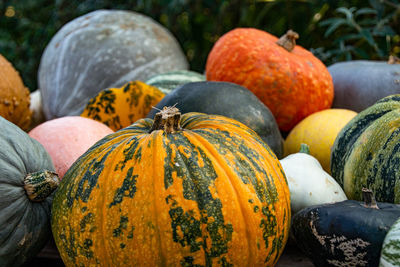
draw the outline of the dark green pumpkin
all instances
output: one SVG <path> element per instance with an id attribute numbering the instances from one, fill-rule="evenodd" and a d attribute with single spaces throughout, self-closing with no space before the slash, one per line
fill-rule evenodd
<path id="1" fill-rule="evenodd" d="M 376 199 L 381 202 L 400 203 L 400 99 L 400 95 L 391 95 L 380 100 L 374 105 L 360 113 L 349 122 L 341 131 L 338 135 L 332 147 L 331 162 L 331 171 L 332 175 L 343 188 L 348 198 L 356 200 L 362 200 L 362 196 L 361 187 L 368 187 L 374 191 Z"/>
<path id="2" fill-rule="evenodd" d="M 237 84 L 225 82 L 207 82 L 194 82 L 185 84 L 175 89 L 165 96 L 147 116 L 149 118 L 153 118 L 156 113 L 165 106 L 170 106 L 175 105 L 182 113 L 197 112 L 220 115 L 232 118 L 246 125 L 257 133 L 270 147 L 280 159 L 283 155 L 283 139 L 275 119 L 270 111 L 254 94 L 247 89 Z"/>
<path id="3" fill-rule="evenodd" d="M 345 108 L 359 112 L 367 108 L 380 99 L 389 95 L 400 93 L 400 64 L 391 64 L 381 61 L 356 60 L 336 63 L 328 67 L 328 70 L 332 77 L 334 85 L 334 98 L 332 108 Z"/>
<path id="4" fill-rule="evenodd" d="M 54 167 L 49 155 L 41 144 L 32 138 L 18 127 L 0 116 L 0 214 L 0 266 L 19 266 L 33 257 L 42 249 L 51 236 L 50 219 L 50 211 L 52 199 L 52 193 L 59 183 L 58 177 L 54 172 Z"/>
<path id="5" fill-rule="evenodd" d="M 380 257 L 380 253 L 383 241 L 392 224 L 400 217 L 400 206 L 395 204 L 377 202 L 379 209 L 365 206 L 364 202 L 352 200 L 345 201 L 328 204 L 317 205 L 305 208 L 296 213 L 293 218 L 291 228 L 296 244 L 311 261 L 317 266 L 378 266 Z"/>

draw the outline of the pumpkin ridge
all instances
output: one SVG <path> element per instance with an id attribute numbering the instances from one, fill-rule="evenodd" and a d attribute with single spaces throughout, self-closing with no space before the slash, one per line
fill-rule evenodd
<path id="1" fill-rule="evenodd" d="M 164 251 L 168 251 L 164 248 L 163 249 L 163 244 L 165 244 L 168 242 L 163 242 L 159 227 L 157 227 L 157 230 L 158 242 L 156 242 L 158 245 L 158 253 L 160 257 L 161 261 L 161 265 L 164 266 L 166 265 L 166 260 L 168 256 L 169 255 L 165 255 Z M 160 135 L 155 132 L 148 137 L 148 138 L 152 140 L 153 144 L 152 145 L 153 150 L 152 154 L 153 158 L 153 162 L 157 162 L 156 159 L 158 154 L 160 143 L 159 137 Z M 158 214 L 162 214 L 159 211 L 158 204 L 155 199 L 155 194 L 158 190 L 156 187 L 157 183 L 153 183 L 153 188 L 154 192 L 153 196 L 154 215 L 154 219 L 156 222 L 160 222 Z M 153 170 L 153 177 L 157 177 L 156 175 L 156 171 L 157 171 L 154 166 L 151 166 Z"/>
<path id="2" fill-rule="evenodd" d="M 233 176 L 230 170 L 222 167 L 225 165 L 231 165 L 227 162 L 220 155 L 215 147 L 206 142 L 205 138 L 195 130 L 193 130 L 190 134 L 192 138 L 196 138 L 202 146 L 202 148 L 208 152 L 207 155 L 211 155 L 210 159 L 213 165 L 217 165 L 226 176 L 227 177 L 232 189 L 236 193 L 235 195 L 240 208 L 240 213 L 246 228 L 247 229 L 248 224 L 244 212 L 243 204 L 239 197 L 239 192 L 232 182 L 232 178 Z M 247 239 L 248 257 L 249 262 L 248 263 L 250 267 L 252 264 L 251 260 L 253 259 L 252 255 L 251 250 L 249 231 L 246 231 Z M 218 194 L 218 192 L 216 189 L 215 193 Z M 188 134 L 190 133 L 185 133 Z"/>
<path id="3" fill-rule="evenodd" d="M 268 232 L 274 229 L 269 229 L 270 221 L 268 223 L 263 217 L 261 220 L 260 227 L 266 227 L 263 229 L 265 236 L 265 244 L 267 248 L 269 245 L 273 246 L 273 247 L 266 259 L 266 262 L 269 261 L 271 256 L 276 252 L 274 260 L 275 262 L 277 260 L 282 251 L 282 243 L 285 238 L 284 229 L 279 229 L 279 224 L 275 218 L 274 226 L 277 227 L 277 232 L 281 232 L 283 233 L 278 239 L 274 239 L 271 244 L 268 243 Z M 265 202 L 270 207 L 271 211 L 268 211 L 267 206 L 263 206 L 262 209 L 263 214 L 269 219 L 274 219 L 275 210 L 275 206 L 273 204 L 277 198 L 277 192 L 263 191 L 262 193 L 258 192 L 257 194 L 261 202 Z M 248 159 L 250 168 L 246 168 L 249 169 L 262 170 L 262 168 L 256 167 L 259 165 L 252 159 L 254 158 L 247 156 L 250 154 L 243 151 L 243 148 L 246 147 L 243 142 L 230 135 L 230 131 L 223 131 L 219 128 L 224 128 L 225 125 L 222 126 L 222 121 L 218 128 L 219 133 L 224 132 L 226 133 L 226 137 L 232 138 L 232 144 L 238 147 L 238 151 L 243 157 Z M 270 178 L 267 174 L 262 172 L 261 175 L 265 177 L 265 179 L 260 178 L 260 180 L 251 182 L 257 193 L 257 188 L 264 188 L 262 184 L 266 183 L 269 187 L 268 188 L 276 190 L 276 187 L 271 184 Z M 193 132 L 202 134 L 207 136 L 207 140 L 212 144 L 213 143 L 212 138 L 213 133 L 209 131 L 196 128 L 191 131 Z M 222 142 L 220 142 L 214 140 L 214 144 L 218 144 L 220 146 L 225 144 Z M 241 164 L 239 161 L 235 162 L 237 166 Z M 277 173 L 276 169 L 272 167 L 275 173 Z M 242 178 L 242 174 L 238 173 L 237 174 Z M 242 182 L 246 183 L 249 181 L 242 180 Z M 219 151 L 221 155 L 225 152 Z M 235 127 L 240 127 L 240 125 L 235 125 Z M 255 173 L 248 178 L 256 175 Z M 281 183 L 285 182 L 279 179 Z M 268 198 L 266 194 L 270 195 Z M 224 138 L 225 141 L 228 138 Z M 285 220 L 285 217 L 282 219 Z M 283 216 L 287 216 L 286 214 Z"/>
<path id="4" fill-rule="evenodd" d="M 228 244 L 232 241 L 232 235 L 233 231 L 231 222 L 226 222 L 223 213 L 223 207 L 221 199 L 215 196 L 211 186 L 217 179 L 218 175 L 211 161 L 207 156 L 201 146 L 189 139 L 186 135 L 170 134 L 168 136 L 174 144 L 174 146 L 169 146 L 171 150 L 174 149 L 177 153 L 172 156 L 171 151 L 166 159 L 170 163 L 176 163 L 168 167 L 172 170 L 166 172 L 168 176 L 176 171 L 176 177 L 182 181 L 184 199 L 196 201 L 196 196 L 201 195 L 196 205 L 200 216 L 200 220 L 198 220 L 192 215 L 190 210 L 186 211 L 175 204 L 180 204 L 171 199 L 170 212 L 172 227 L 174 234 L 174 241 L 184 246 L 189 244 L 191 252 L 195 252 L 203 248 L 206 266 L 212 265 L 214 261 L 227 263 L 225 254 L 229 252 L 229 248 Z M 184 234 L 183 238 L 177 235 L 178 228 L 183 223 L 183 229 L 187 228 L 191 229 L 189 233 Z M 186 147 L 191 147 L 191 150 L 187 150 L 188 154 L 182 153 L 178 154 L 178 151 Z M 192 180 L 186 178 L 190 173 L 196 173 Z M 196 240 L 202 237 L 205 242 L 200 242 Z M 207 229 L 203 234 L 199 228 Z M 200 190 L 191 190 L 194 186 Z M 185 163 L 187 169 L 181 168 Z M 197 160 L 203 163 L 198 164 Z M 204 172 L 204 176 L 199 174 Z M 204 239 L 205 234 L 208 238 Z M 168 159 L 173 156 L 175 157 Z"/>

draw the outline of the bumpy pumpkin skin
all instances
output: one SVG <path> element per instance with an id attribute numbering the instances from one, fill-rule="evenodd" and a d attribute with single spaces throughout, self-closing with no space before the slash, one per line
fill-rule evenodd
<path id="1" fill-rule="evenodd" d="M 349 199 L 361 200 L 362 196 L 361 187 L 369 187 L 374 193 L 377 201 L 395 203 L 400 203 L 400 186 L 399 157 L 400 111 L 400 95 L 396 94 L 383 98 L 367 109 L 361 112 L 348 123 L 341 131 L 338 135 L 332 148 L 331 161 L 331 169 L 332 175 L 343 188 L 346 194 Z"/>
<path id="2" fill-rule="evenodd" d="M 12 122 L 17 125 L 24 130 L 26 130 L 30 127 L 31 121 L 32 113 L 29 108 L 30 104 L 30 95 L 29 90 L 25 87 L 21 78 L 18 73 L 13 67 L 10 62 L 5 59 L 0 53 L 0 116 Z"/>
<path id="3" fill-rule="evenodd" d="M 126 83 L 122 88 L 112 88 L 101 91 L 98 95 L 90 100 L 86 106 L 81 116 L 93 119 L 103 123 L 115 131 L 119 130 L 128 126 L 139 119 L 144 118 L 150 111 L 165 95 L 158 88 L 146 84 L 140 81 Z"/>
<path id="4" fill-rule="evenodd" d="M 185 113 L 181 119 L 182 130 L 169 134 L 162 130 L 150 131 L 153 121 L 149 119 L 142 119 L 132 125 L 102 139 L 77 160 L 64 177 L 55 198 L 52 213 L 52 228 L 56 243 L 64 263 L 68 266 L 87 266 L 95 264 L 102 266 L 179 266 L 183 265 L 200 266 L 234 265 L 239 266 L 271 266 L 277 262 L 287 240 L 290 218 L 290 199 L 286 178 L 276 157 L 254 132 L 242 124 L 228 118 L 197 113 Z"/>
<path id="5" fill-rule="evenodd" d="M 273 113 L 281 130 L 288 133 L 297 123 L 308 115 L 320 110 L 331 107 L 334 93 L 332 79 L 325 65 L 310 52 L 300 46 L 296 45 L 291 52 L 276 44 L 278 38 L 264 31 L 251 28 L 237 28 L 223 35 L 215 44 L 208 56 L 206 66 L 206 80 L 234 82 L 251 90 Z"/>
<path id="6" fill-rule="evenodd" d="M 24 178 L 29 174 L 36 173 L 42 171 L 54 171 L 54 167 L 51 159 L 49 155 L 41 144 L 32 138 L 19 127 L 0 116 L 0 209 L 1 213 L 0 220 L 0 266 L 20 266 L 25 262 L 34 257 L 44 246 L 51 236 L 50 217 L 51 204 L 53 196 L 52 194 L 41 202 L 34 202 L 30 201 L 24 188 Z"/>

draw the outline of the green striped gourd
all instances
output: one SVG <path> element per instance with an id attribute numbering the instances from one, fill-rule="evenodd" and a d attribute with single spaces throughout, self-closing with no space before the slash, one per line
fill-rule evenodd
<path id="1" fill-rule="evenodd" d="M 179 70 L 177 71 L 172 71 L 156 75 L 152 77 L 145 81 L 146 84 L 151 85 L 156 87 L 165 94 L 167 94 L 177 87 L 184 84 L 191 82 L 196 82 L 205 81 L 206 79 L 205 75 L 193 71 L 183 70 Z"/>
<path id="2" fill-rule="evenodd" d="M 400 99 L 400 95 L 396 94 L 383 98 L 370 107 L 360 113 L 347 124 L 338 135 L 332 148 L 331 161 L 331 169 L 332 175 L 343 188 L 346 194 L 349 199 L 362 200 L 362 195 L 361 188 L 366 187 L 372 189 L 378 202 L 400 203 Z"/>

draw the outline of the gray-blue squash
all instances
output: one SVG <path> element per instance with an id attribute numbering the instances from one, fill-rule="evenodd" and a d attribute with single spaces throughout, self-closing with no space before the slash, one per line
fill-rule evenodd
<path id="1" fill-rule="evenodd" d="M 369 107 L 382 98 L 394 94 L 400 94 L 400 65 L 394 60 L 390 63 L 382 61 L 362 60 L 355 60 L 353 61 L 349 61 L 336 63 L 328 67 L 328 70 L 332 77 L 334 85 L 334 98 L 332 106 L 334 108 L 343 108 L 352 110 L 359 112 Z"/>
<path id="2" fill-rule="evenodd" d="M 47 120 L 68 115 L 77 115 L 81 114 L 88 101 L 103 89 L 112 87 L 117 88 L 128 82 L 136 80 L 144 81 L 154 75 L 173 70 L 184 70 L 188 68 L 187 60 L 174 36 L 164 27 L 148 17 L 131 11 L 115 10 L 98 10 L 77 18 L 64 25 L 53 37 L 43 53 L 40 63 L 38 77 L 39 87 L 41 91 L 44 113 Z"/>
<path id="3" fill-rule="evenodd" d="M 31 137 L 17 126 L 0 116 L 0 238 L 0 266 L 19 266 L 35 256 L 44 246 L 51 236 L 50 219 L 50 212 L 53 193 L 59 183 L 58 175 L 54 171 L 54 167 L 50 157 L 42 145 Z"/>

